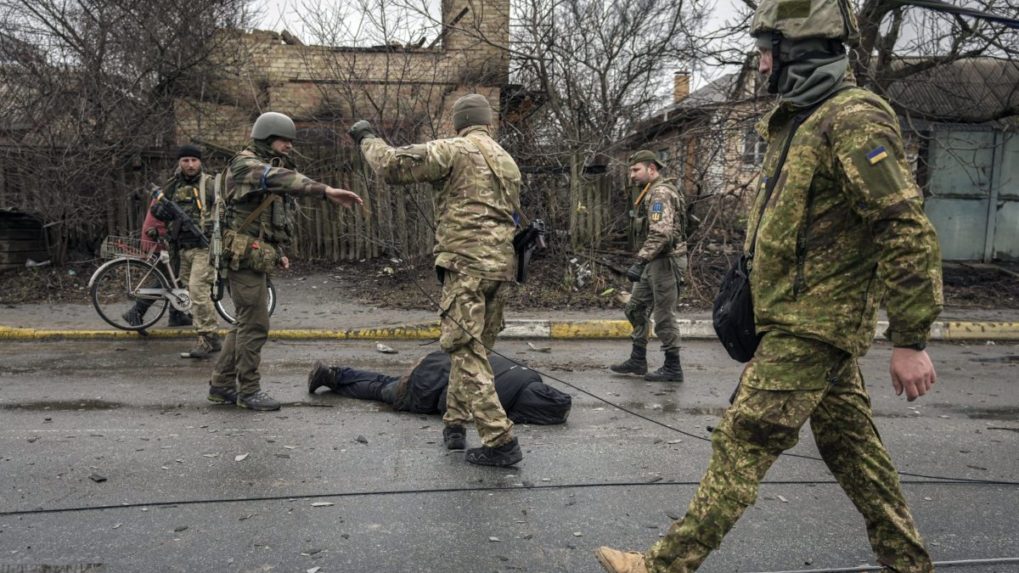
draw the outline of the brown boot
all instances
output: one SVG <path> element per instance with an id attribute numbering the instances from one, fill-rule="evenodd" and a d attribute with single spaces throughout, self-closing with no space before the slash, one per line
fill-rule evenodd
<path id="1" fill-rule="evenodd" d="M 595 550 L 595 554 L 599 562 L 608 573 L 648 573 L 644 555 L 636 552 L 624 552 L 603 546 Z"/>

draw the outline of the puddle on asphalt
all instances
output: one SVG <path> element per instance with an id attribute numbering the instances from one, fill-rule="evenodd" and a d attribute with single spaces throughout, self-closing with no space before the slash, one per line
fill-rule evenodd
<path id="1" fill-rule="evenodd" d="M 672 413 L 679 413 L 696 416 L 700 415 L 709 416 L 722 416 L 727 409 L 723 407 L 690 407 L 684 408 L 673 402 L 657 403 L 652 403 L 638 402 L 634 401 L 632 402 L 622 402 L 620 405 L 630 410 L 645 410 L 658 411 Z"/>
<path id="2" fill-rule="evenodd" d="M 111 402 L 100 400 L 75 400 L 73 401 L 40 401 L 13 403 L 0 403 L 0 409 L 5 410 L 15 410 L 19 409 L 33 411 L 103 410 L 121 408 L 123 404 L 115 402 Z"/>

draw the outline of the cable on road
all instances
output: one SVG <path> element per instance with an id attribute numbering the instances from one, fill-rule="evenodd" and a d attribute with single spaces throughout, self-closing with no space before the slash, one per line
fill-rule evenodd
<path id="1" fill-rule="evenodd" d="M 193 505 L 208 505 L 251 502 L 308 500 L 313 499 L 330 499 L 459 493 L 498 492 L 518 492 L 522 490 L 546 490 L 550 491 L 582 489 L 678 486 L 698 486 L 700 481 L 681 481 L 647 480 L 618 482 L 551 484 L 525 484 L 510 486 L 485 486 L 383 490 L 294 495 L 254 496 L 234 498 L 188 499 L 183 500 L 125 503 L 114 505 L 82 506 L 61 508 L 41 508 L 0 512 L 0 517 L 68 513 L 154 507 L 169 507 Z M 989 481 L 976 484 L 970 481 L 914 480 L 902 480 L 903 485 L 956 485 L 960 486 L 991 485 L 1009 486 L 1018 485 L 1013 482 L 997 482 Z M 840 485 L 833 479 L 823 480 L 764 480 L 760 484 L 773 486 L 822 485 Z"/>
<path id="2" fill-rule="evenodd" d="M 1019 557 L 1004 557 L 1002 558 L 971 559 L 944 561 L 934 561 L 932 564 L 939 568 L 954 567 L 966 567 L 984 565 L 1019 563 Z M 776 571 L 762 571 L 753 573 L 850 573 L 876 571 L 881 571 L 885 568 L 881 566 L 864 565 L 866 566 L 829 568 Z"/>

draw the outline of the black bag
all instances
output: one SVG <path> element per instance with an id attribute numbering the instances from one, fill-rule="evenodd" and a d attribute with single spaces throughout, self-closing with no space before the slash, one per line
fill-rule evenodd
<path id="1" fill-rule="evenodd" d="M 759 214 L 751 242 L 750 252 L 742 255 L 736 260 L 723 279 L 713 305 L 713 326 L 719 339 L 731 357 L 740 362 L 747 362 L 753 358 L 761 338 L 756 331 L 752 296 L 750 285 L 750 276 L 756 243 L 756 237 L 766 208 L 779 177 L 793 139 L 798 128 L 823 101 L 797 114 L 791 123 L 790 130 L 772 177 L 768 177 Z"/>
<path id="2" fill-rule="evenodd" d="M 749 276 L 750 257 L 742 254 L 724 276 L 713 306 L 713 325 L 717 335 L 731 357 L 740 362 L 747 362 L 753 357 L 761 337 L 756 332 Z"/>

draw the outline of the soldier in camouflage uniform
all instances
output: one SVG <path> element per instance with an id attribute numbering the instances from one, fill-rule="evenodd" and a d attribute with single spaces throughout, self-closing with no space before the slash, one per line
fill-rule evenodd
<path id="1" fill-rule="evenodd" d="M 762 0 L 751 26 L 761 51 L 760 72 L 771 75 L 771 86 L 781 97 L 776 108 L 762 119 L 758 128 L 769 144 L 763 172 L 778 179 L 762 217 L 756 216 L 765 201 L 760 192 L 748 227 L 760 229 L 750 278 L 758 333 L 764 333 L 758 351 L 743 373 L 737 396 L 712 436 L 713 455 L 685 517 L 645 553 L 623 552 L 603 547 L 595 552 L 606 571 L 680 573 L 696 570 L 750 504 L 756 500 L 759 483 L 779 455 L 796 444 L 801 427 L 808 419 L 823 460 L 864 518 L 871 545 L 886 572 L 925 573 L 934 568 L 907 507 L 896 470 L 876 430 L 858 361 L 871 345 L 880 300 L 885 300 L 890 324 L 886 335 L 894 346 L 890 369 L 894 391 L 911 401 L 929 391 L 937 376 L 925 349 L 930 327 L 942 308 L 940 252 L 933 228 L 924 213 L 921 195 L 910 174 L 895 113 L 881 97 L 857 87 L 849 72 L 844 42 L 856 34 L 856 23 L 848 0 Z M 816 108 L 793 134 L 789 126 L 795 115 Z M 792 138 L 784 168 L 775 173 L 786 138 Z"/>
<path id="2" fill-rule="evenodd" d="M 263 411 L 279 410 L 280 404 L 261 390 L 259 369 L 261 349 L 267 338 L 269 327 L 267 275 L 278 266 L 289 268 L 289 260 L 284 253 L 294 234 L 296 196 L 318 197 L 349 208 L 363 202 L 355 193 L 316 182 L 297 172 L 291 154 L 297 129 L 290 118 L 280 113 L 268 112 L 257 117 L 252 130 L 252 143 L 231 159 L 226 170 L 223 187 L 226 208 L 223 217 L 223 250 L 228 268 L 228 286 L 236 311 L 236 322 L 227 335 L 222 353 L 215 367 L 210 384 L 208 399 L 213 402 L 235 404 L 240 407 Z"/>
<path id="3" fill-rule="evenodd" d="M 195 236 L 179 221 L 168 221 L 169 234 L 180 261 L 179 276 L 187 290 L 192 302 L 191 313 L 198 340 L 191 350 L 180 355 L 186 358 L 205 358 L 221 349 L 221 343 L 217 328 L 218 324 L 214 304 L 211 297 L 215 273 L 209 262 L 209 249 L 201 245 L 202 237 Z M 169 200 L 177 204 L 207 238 L 212 228 L 212 206 L 215 202 L 213 176 L 203 171 L 201 150 L 193 145 L 184 145 L 178 151 L 178 167 L 173 175 L 164 185 L 156 201 Z M 162 213 L 157 203 L 151 208 L 152 214 Z"/>
<path id="4" fill-rule="evenodd" d="M 512 241 L 515 231 L 514 211 L 518 208 L 521 175 L 512 157 L 493 140 L 488 129 L 493 113 L 487 99 L 476 93 L 458 99 L 453 108 L 453 124 L 458 136 L 394 149 L 377 137 L 371 125 L 362 119 L 351 127 L 350 133 L 373 169 L 389 183 L 404 184 L 430 181 L 438 192 L 435 264 L 443 281 L 440 345 L 450 355 L 451 367 L 444 424 L 444 443 L 449 450 L 466 448 L 465 425 L 473 418 L 483 445 L 466 451 L 465 460 L 478 465 L 511 466 L 523 458 L 517 439 L 512 436 L 512 425 L 497 397 L 487 352 L 503 327 L 503 309 L 506 290 L 515 276 L 515 255 Z"/>
<path id="5" fill-rule="evenodd" d="M 687 265 L 685 236 L 684 232 L 686 211 L 683 197 L 672 181 L 663 177 L 660 172 L 665 166 L 653 151 L 641 150 L 631 155 L 629 175 L 632 182 L 645 185 L 635 204 L 645 239 L 634 263 L 627 271 L 627 276 L 634 284 L 631 297 L 625 308 L 625 314 L 632 326 L 632 349 L 630 359 L 609 367 L 613 372 L 643 375 L 646 381 L 683 382 L 679 351 L 680 335 L 677 322 L 676 310 L 683 274 Z M 654 312 L 655 330 L 665 354 L 665 364 L 654 373 L 648 373 L 646 354 L 650 328 L 648 320 Z"/>

